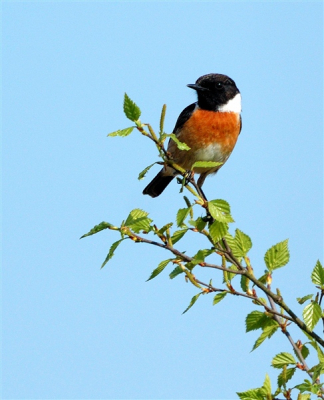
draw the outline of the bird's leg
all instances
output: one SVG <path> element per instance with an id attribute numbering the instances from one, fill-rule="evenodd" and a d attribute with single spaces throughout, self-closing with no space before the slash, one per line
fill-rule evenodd
<path id="1" fill-rule="evenodd" d="M 182 188 L 190 183 L 191 183 L 195 182 L 193 178 L 194 176 L 194 172 L 190 170 L 187 170 L 185 174 L 182 177 L 182 179 L 178 178 L 177 182 L 182 185 Z"/>

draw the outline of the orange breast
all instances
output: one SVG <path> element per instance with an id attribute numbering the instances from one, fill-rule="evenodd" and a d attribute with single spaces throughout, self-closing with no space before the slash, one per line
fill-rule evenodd
<path id="1" fill-rule="evenodd" d="M 206 147 L 212 144 L 217 143 L 225 153 L 229 153 L 233 150 L 240 132 L 240 115 L 232 112 L 216 112 L 196 109 L 189 120 L 184 125 L 178 137 L 180 141 L 183 141 L 194 150 Z"/>
<path id="2" fill-rule="evenodd" d="M 193 113 L 191 117 L 176 134 L 179 140 L 186 143 L 190 147 L 190 151 L 179 150 L 174 142 L 170 139 L 168 150 L 171 154 L 174 161 L 186 169 L 191 169 L 192 164 L 197 161 L 214 161 L 225 162 L 231 153 L 236 143 L 241 128 L 240 115 L 232 112 L 218 112 L 208 111 L 200 109 L 196 109 Z M 195 172 L 201 173 L 206 169 L 202 169 Z M 212 169 L 216 170 L 220 167 Z M 206 148 L 206 153 L 203 152 Z"/>

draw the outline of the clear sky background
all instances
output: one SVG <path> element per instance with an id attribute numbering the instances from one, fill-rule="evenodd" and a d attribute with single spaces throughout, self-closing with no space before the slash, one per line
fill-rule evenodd
<path id="1" fill-rule="evenodd" d="M 245 333 L 245 315 L 256 307 L 241 298 L 227 298 L 217 306 L 212 306 L 212 295 L 203 296 L 187 314 L 180 315 L 198 290 L 180 277 L 171 281 L 168 277 L 172 265 L 153 281 L 145 282 L 158 263 L 169 256 L 165 251 L 125 241 L 109 264 L 101 271 L 100 266 L 117 234 L 107 231 L 79 241 L 80 236 L 102 220 L 119 224 L 134 207 L 146 210 L 158 225 L 174 220 L 176 210 L 185 205 L 175 182 L 158 199 L 142 196 L 142 190 L 160 167 L 155 167 L 144 181 L 137 181 L 138 172 L 158 159 L 151 142 L 135 132 L 126 139 L 105 137 L 109 132 L 130 126 L 122 111 L 124 91 L 142 108 L 142 120 L 157 127 L 161 106 L 167 102 L 166 131 L 170 133 L 181 110 L 195 100 L 195 93 L 187 85 L 206 73 L 225 73 L 235 80 L 243 98 L 243 129 L 231 158 L 217 176 L 207 179 L 203 189 L 210 199 L 222 198 L 230 202 L 236 226 L 251 236 L 253 243 L 250 258 L 257 275 L 263 274 L 265 250 L 288 237 L 292 260 L 287 267 L 274 273 L 274 287 L 280 287 L 286 300 L 300 315 L 302 307 L 294 300 L 313 291 L 309 277 L 318 257 L 322 260 L 323 216 L 323 2 L 46 2 L 3 1 L 3 22 L 3 220 L 3 399 L 233 399 L 236 392 L 261 385 L 267 372 L 273 380 L 276 372 L 269 366 L 275 353 L 291 350 L 288 342 L 280 332 L 254 352 L 249 353 L 259 333 Z M 196 271 L 196 276 L 220 286 L 222 278 L 216 271 Z M 198 246 L 195 235 L 189 236 L 180 248 L 191 254 Z M 305 339 L 300 333 L 292 329 L 293 339 Z"/>

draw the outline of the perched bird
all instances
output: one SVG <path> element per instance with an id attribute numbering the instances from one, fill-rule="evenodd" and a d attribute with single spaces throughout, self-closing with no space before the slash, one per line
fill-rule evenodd
<path id="1" fill-rule="evenodd" d="M 188 87 L 197 91 L 198 101 L 190 105 L 183 110 L 178 118 L 173 132 L 180 141 L 186 143 L 191 149 L 187 151 L 179 149 L 174 141 L 170 139 L 167 150 L 174 162 L 186 170 L 191 170 L 193 164 L 197 161 L 211 161 L 224 163 L 220 166 L 209 168 L 194 168 L 194 172 L 200 174 L 197 184 L 201 188 L 207 175 L 216 173 L 227 160 L 233 150 L 241 130 L 241 95 L 234 81 L 226 75 L 212 73 L 200 77 L 195 84 L 189 84 Z M 142 193 L 154 197 L 158 197 L 178 173 L 171 167 L 166 165 L 148 185 Z"/>

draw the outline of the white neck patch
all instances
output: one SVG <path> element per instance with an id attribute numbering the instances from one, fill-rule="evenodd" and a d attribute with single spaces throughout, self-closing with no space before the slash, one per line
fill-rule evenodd
<path id="1" fill-rule="evenodd" d="M 230 100 L 224 105 L 220 107 L 219 107 L 217 111 L 222 112 L 228 112 L 241 113 L 241 96 L 239 92 L 238 94 L 236 94 L 234 98 Z"/>

